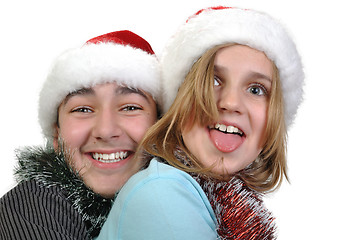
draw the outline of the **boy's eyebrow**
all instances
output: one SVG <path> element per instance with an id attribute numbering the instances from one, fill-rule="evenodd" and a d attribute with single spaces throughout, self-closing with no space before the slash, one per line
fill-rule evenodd
<path id="1" fill-rule="evenodd" d="M 122 95 L 135 94 L 133 93 L 138 94 L 143 97 L 149 102 L 149 100 L 145 93 L 139 89 L 127 87 L 125 86 L 120 86 L 115 89 L 115 94 Z M 76 91 L 70 93 L 65 97 L 64 102 L 63 100 L 64 105 L 68 102 L 71 97 L 81 95 L 95 95 L 95 90 L 94 92 L 93 88 L 83 88 Z"/>
<path id="2" fill-rule="evenodd" d="M 65 98 L 63 102 L 64 104 L 64 105 L 68 102 L 71 97 L 79 95 L 94 95 L 95 93 L 93 89 L 91 88 L 84 88 L 77 90 L 68 94 Z"/>
<path id="3" fill-rule="evenodd" d="M 124 86 L 120 86 L 116 89 L 116 93 L 122 95 L 133 94 L 135 94 L 133 93 L 138 94 L 143 97 L 149 102 L 149 100 L 145 93 L 142 91 L 138 89 Z"/>

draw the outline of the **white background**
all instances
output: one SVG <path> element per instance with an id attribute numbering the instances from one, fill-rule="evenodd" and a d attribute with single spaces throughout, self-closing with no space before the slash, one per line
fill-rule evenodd
<path id="1" fill-rule="evenodd" d="M 361 120 L 360 114 L 361 76 L 360 72 L 361 64 L 360 9 L 353 0 L 335 1 L 310 0 L 298 1 L 277 0 L 221 1 L 204 0 L 162 1 L 157 0 L 129 1 L 72 1 L 68 0 L 56 1 L 2 1 L 0 5 L 0 90 L 0 149 L 1 157 L 0 178 L 0 197 L 13 186 L 14 149 L 21 146 L 43 144 L 37 120 L 37 103 L 39 90 L 53 59 L 67 48 L 81 46 L 87 39 L 109 32 L 124 29 L 131 30 L 148 40 L 157 54 L 161 53 L 164 43 L 186 18 L 201 8 L 221 4 L 257 9 L 267 12 L 284 23 L 294 37 L 304 63 L 306 76 L 305 99 L 300 109 L 295 123 L 289 132 L 289 172 L 291 184 L 285 183 L 278 192 L 266 198 L 267 206 L 276 214 L 280 240 L 298 239 L 361 239 L 360 232 L 361 197 L 359 181 Z"/>

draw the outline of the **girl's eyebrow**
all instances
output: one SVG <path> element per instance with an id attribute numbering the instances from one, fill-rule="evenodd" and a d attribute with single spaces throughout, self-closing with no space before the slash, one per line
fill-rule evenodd
<path id="1" fill-rule="evenodd" d="M 256 79 L 263 79 L 268 81 L 272 83 L 272 79 L 266 75 L 258 72 L 252 72 L 250 75 L 251 78 Z"/>
<path id="2" fill-rule="evenodd" d="M 249 78 L 254 79 L 263 79 L 268 81 L 272 83 L 272 78 L 271 78 L 268 76 L 259 72 L 253 71 L 249 74 Z M 219 73 L 219 74 L 225 71 L 227 71 L 227 68 L 222 66 L 216 65 L 215 63 L 214 67 L 214 71 L 215 73 Z"/>
<path id="3" fill-rule="evenodd" d="M 226 68 L 218 65 L 214 64 L 214 72 L 218 72 L 218 73 L 226 70 Z"/>

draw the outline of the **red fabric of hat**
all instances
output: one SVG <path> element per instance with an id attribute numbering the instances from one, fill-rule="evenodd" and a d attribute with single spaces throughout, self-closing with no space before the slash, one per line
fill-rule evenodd
<path id="1" fill-rule="evenodd" d="M 87 41 L 86 44 L 93 43 L 93 44 L 111 42 L 123 45 L 129 45 L 133 47 L 134 48 L 138 48 L 150 54 L 154 54 L 154 52 L 151 47 L 149 43 L 141 37 L 136 34 L 132 32 L 127 30 L 122 30 L 124 31 L 117 31 L 101 35 L 93 38 Z"/>

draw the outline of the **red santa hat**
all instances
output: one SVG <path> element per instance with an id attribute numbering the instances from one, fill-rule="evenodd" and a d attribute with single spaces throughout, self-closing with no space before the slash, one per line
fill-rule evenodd
<path id="1" fill-rule="evenodd" d="M 235 43 L 245 45 L 264 52 L 269 59 L 273 61 L 279 70 L 283 93 L 285 108 L 285 117 L 286 125 L 289 126 L 293 121 L 299 105 L 302 100 L 304 80 L 304 74 L 300 56 L 293 41 L 290 36 L 280 23 L 268 15 L 264 13 L 252 10 L 229 7 L 215 7 L 201 10 L 189 18 L 186 23 L 181 26 L 176 33 L 167 44 L 162 55 L 161 61 L 163 78 L 163 92 L 164 99 L 163 112 L 167 111 L 174 100 L 179 87 L 195 62 L 208 50 L 218 45 L 229 43 Z"/>
<path id="2" fill-rule="evenodd" d="M 145 40 L 132 32 L 125 30 L 105 34 L 89 40 L 81 47 L 68 50 L 55 59 L 54 63 L 40 92 L 39 105 L 39 121 L 44 135 L 47 139 L 52 140 L 54 132 L 54 125 L 57 120 L 57 109 L 67 95 L 82 88 L 88 88 L 98 84 L 110 82 L 114 82 L 134 88 L 141 89 L 151 94 L 155 101 L 159 104 L 161 95 L 160 72 L 159 63 L 149 43 Z"/>

